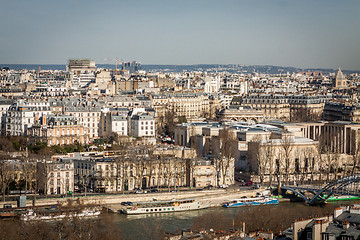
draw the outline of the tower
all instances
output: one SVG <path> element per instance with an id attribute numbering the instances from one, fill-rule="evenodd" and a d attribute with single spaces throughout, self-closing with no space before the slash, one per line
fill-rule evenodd
<path id="1" fill-rule="evenodd" d="M 347 80 L 342 72 L 340 68 L 338 68 L 335 78 L 333 81 L 333 88 L 340 89 L 348 88 L 347 87 Z"/>

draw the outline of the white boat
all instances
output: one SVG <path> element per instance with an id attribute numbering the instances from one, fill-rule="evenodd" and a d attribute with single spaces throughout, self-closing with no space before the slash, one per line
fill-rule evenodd
<path id="1" fill-rule="evenodd" d="M 69 218 L 73 218 L 77 217 L 78 218 L 95 217 L 100 215 L 100 211 L 98 210 L 84 210 L 78 213 L 74 212 L 65 213 L 53 214 L 55 213 L 43 215 L 39 214 L 38 214 L 31 209 L 29 209 L 24 214 L 20 216 L 20 219 L 25 221 L 38 220 L 59 220 L 63 219 L 67 217 Z"/>
<path id="2" fill-rule="evenodd" d="M 164 201 L 142 202 L 137 203 L 130 207 L 128 207 L 122 210 L 123 213 L 131 215 L 136 214 L 145 214 L 156 213 L 177 212 L 182 211 L 197 210 L 207 208 L 211 205 L 208 203 L 197 201 L 193 199 L 188 199 L 186 200 L 178 200 Z"/>
<path id="3" fill-rule="evenodd" d="M 279 202 L 279 200 L 275 198 L 263 197 L 255 197 L 251 198 L 244 198 L 232 200 L 228 202 L 227 202 L 222 206 L 227 207 L 235 207 L 246 206 L 259 205 L 263 205 L 278 204 Z"/>

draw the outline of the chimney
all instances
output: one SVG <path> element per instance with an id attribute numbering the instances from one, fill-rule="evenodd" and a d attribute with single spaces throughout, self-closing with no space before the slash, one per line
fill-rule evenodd
<path id="1" fill-rule="evenodd" d="M 42 125 L 46 125 L 47 123 L 46 119 L 47 121 L 46 116 L 47 115 L 43 115 L 42 118 Z"/>
<path id="2" fill-rule="evenodd" d="M 351 224 L 347 221 L 343 221 L 342 225 L 343 229 L 349 229 L 350 225 Z"/>
<path id="3" fill-rule="evenodd" d="M 334 218 L 336 218 L 343 213 L 344 209 L 341 207 L 339 207 L 335 209 L 334 212 Z"/>

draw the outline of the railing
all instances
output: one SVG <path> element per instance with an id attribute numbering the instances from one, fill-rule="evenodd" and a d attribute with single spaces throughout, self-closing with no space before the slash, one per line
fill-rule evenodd
<path id="1" fill-rule="evenodd" d="M 334 194 L 343 195 L 347 195 L 360 196 L 360 175 L 354 175 L 352 176 L 344 177 L 328 184 L 321 188 L 317 188 L 312 186 L 286 186 L 280 187 L 284 190 L 287 190 L 292 192 L 305 200 L 308 204 L 312 204 L 316 202 L 324 202 Z M 310 193 L 313 195 L 311 198 L 306 196 Z M 322 196 L 326 193 L 326 197 Z"/>

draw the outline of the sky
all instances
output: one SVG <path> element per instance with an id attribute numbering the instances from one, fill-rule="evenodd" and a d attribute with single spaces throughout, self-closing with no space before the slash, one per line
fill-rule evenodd
<path id="1" fill-rule="evenodd" d="M 0 64 L 66 64 L 69 58 L 90 58 L 99 63 L 115 63 L 111 59 L 117 57 L 126 61 L 138 61 L 144 64 L 222 64 L 273 65 L 306 68 L 339 68 L 350 70 L 360 70 L 360 0 L 201 0 L 49 0 L 0 0 Z"/>

